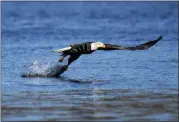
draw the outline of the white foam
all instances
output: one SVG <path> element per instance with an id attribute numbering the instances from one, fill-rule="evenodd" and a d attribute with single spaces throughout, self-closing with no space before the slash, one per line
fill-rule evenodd
<path id="1" fill-rule="evenodd" d="M 64 65 L 63 65 L 59 63 L 53 64 L 55 63 L 51 64 L 53 63 L 49 64 L 51 63 L 41 63 L 38 61 L 33 61 L 32 64 L 25 69 L 26 71 L 24 73 L 23 72 L 21 76 L 24 77 L 53 77 L 58 76 L 64 72 L 65 71 L 64 69 Z"/>

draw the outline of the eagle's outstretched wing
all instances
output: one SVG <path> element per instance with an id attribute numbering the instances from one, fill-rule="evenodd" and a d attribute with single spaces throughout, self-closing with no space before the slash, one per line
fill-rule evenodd
<path id="1" fill-rule="evenodd" d="M 97 50 L 144 50 L 148 49 L 154 45 L 164 37 L 161 36 L 159 37 L 158 38 L 158 39 L 151 41 L 149 41 L 143 44 L 137 46 L 129 47 L 121 46 L 117 45 L 105 44 L 105 48 L 100 48 Z"/>

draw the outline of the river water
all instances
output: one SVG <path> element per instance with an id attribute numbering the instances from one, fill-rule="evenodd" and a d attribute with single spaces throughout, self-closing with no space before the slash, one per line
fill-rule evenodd
<path id="1" fill-rule="evenodd" d="M 22 121 L 42 120 L 46 121 L 65 120 L 112 120 L 123 121 L 127 120 L 174 121 L 178 121 L 178 24 L 178 2 L 2 2 L 2 39 L 1 43 L 2 71 L 2 97 L 1 104 L 2 120 L 7 121 L 13 120 L 17 121 L 24 120 Z M 43 64 L 43 67 L 50 66 L 58 61 L 60 54 L 51 52 L 51 50 L 65 47 L 71 44 L 80 43 L 90 41 L 100 41 L 107 43 L 129 46 L 137 45 L 156 38 L 162 34 L 163 39 L 154 46 L 148 50 L 142 51 L 97 51 L 90 55 L 84 55 L 70 65 L 69 69 L 58 77 L 21 77 L 22 73 L 27 71 L 27 67 L 34 62 L 39 62 Z"/>

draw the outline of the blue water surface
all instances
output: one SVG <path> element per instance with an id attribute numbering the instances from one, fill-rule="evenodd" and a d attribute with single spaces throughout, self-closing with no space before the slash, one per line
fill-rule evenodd
<path id="1" fill-rule="evenodd" d="M 120 121 L 129 120 L 178 120 L 178 47 L 178 2 L 2 2 L 2 39 L 1 43 L 2 73 L 2 120 L 31 120 L 105 120 L 116 120 Z M 34 61 L 47 62 L 57 62 L 61 54 L 51 52 L 51 50 L 65 47 L 72 44 L 80 43 L 90 41 L 101 41 L 101 42 L 127 46 L 137 45 L 155 39 L 162 34 L 163 39 L 154 46 L 148 50 L 142 51 L 97 51 L 90 55 L 86 55 L 82 56 L 71 65 L 68 70 L 59 77 L 48 77 L 24 78 L 20 75 L 26 70 L 26 66 Z"/>

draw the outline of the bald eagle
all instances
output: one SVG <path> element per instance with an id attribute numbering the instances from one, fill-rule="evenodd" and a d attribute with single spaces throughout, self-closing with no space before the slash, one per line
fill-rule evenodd
<path id="1" fill-rule="evenodd" d="M 97 50 L 132 50 L 130 51 L 139 50 L 144 50 L 148 49 L 154 45 L 164 37 L 161 36 L 159 37 L 155 40 L 149 41 L 143 44 L 137 45 L 139 46 L 128 47 L 117 45 L 105 44 L 101 42 L 86 42 L 84 43 L 71 45 L 67 47 L 61 49 L 53 50 L 51 51 L 53 52 L 62 53 L 61 58 L 60 60 L 59 58 L 59 62 L 63 62 L 64 58 L 69 55 L 71 57 L 68 60 L 68 64 L 66 66 L 66 70 L 70 64 L 77 59 L 83 54 L 90 54 Z"/>

